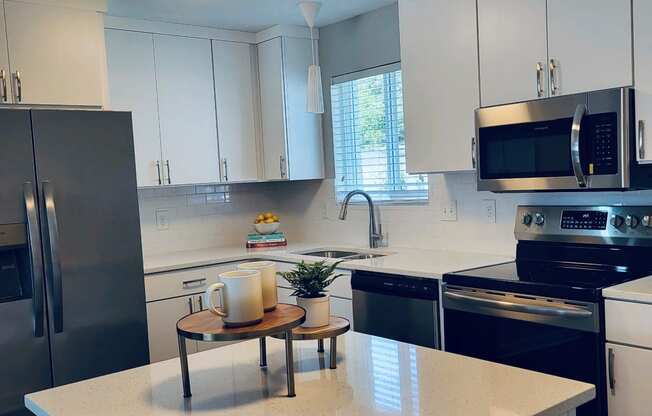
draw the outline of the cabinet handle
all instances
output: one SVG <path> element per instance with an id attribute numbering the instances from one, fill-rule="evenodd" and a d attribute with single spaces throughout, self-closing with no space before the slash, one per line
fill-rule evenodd
<path id="1" fill-rule="evenodd" d="M 194 313 L 193 304 L 193 300 L 191 296 L 189 299 L 188 297 L 188 303 L 190 315 Z"/>
<path id="2" fill-rule="evenodd" d="M 643 120 L 639 120 L 638 123 L 638 150 L 639 160 L 641 160 L 645 159 L 645 121 Z"/>
<path id="3" fill-rule="evenodd" d="M 472 168 L 475 169 L 476 169 L 477 164 L 476 149 L 476 138 L 474 137 L 472 137 L 471 143 L 472 163 Z"/>
<path id="4" fill-rule="evenodd" d="M 615 394 L 615 386 L 616 382 L 614 374 L 614 368 L 615 354 L 613 348 L 609 348 L 608 351 L 608 369 L 609 377 L 608 375 L 609 383 L 609 387 L 611 391 L 612 394 Z"/>
<path id="5" fill-rule="evenodd" d="M 280 172 L 281 178 L 285 179 L 287 174 L 286 169 L 286 161 L 285 156 L 281 155 L 280 158 Z"/>
<path id="6" fill-rule="evenodd" d="M 228 162 L 226 158 L 224 158 L 223 161 L 224 177 L 224 181 L 227 182 L 228 182 Z"/>
<path id="7" fill-rule="evenodd" d="M 557 84 L 557 78 L 558 62 L 554 59 L 550 59 L 549 69 L 550 73 L 551 95 L 557 95 L 559 91 L 559 87 Z"/>
<path id="8" fill-rule="evenodd" d="M 201 294 L 199 297 L 198 295 L 199 309 L 201 311 L 205 310 L 204 309 L 203 304 L 203 297 Z"/>
<path id="9" fill-rule="evenodd" d="M 540 97 L 539 98 L 544 96 L 543 77 L 543 63 L 541 62 L 537 62 L 536 67 L 536 73 L 537 93 L 537 97 Z"/>
<path id="10" fill-rule="evenodd" d="M 7 102 L 8 100 L 7 83 L 6 76 L 6 72 L 4 69 L 0 70 L 0 79 L 2 83 L 2 101 Z"/>
<path id="11" fill-rule="evenodd" d="M 182 283 L 183 288 L 200 287 L 205 285 L 206 279 L 207 278 L 201 278 L 197 279 L 184 281 Z"/>
<path id="12" fill-rule="evenodd" d="M 19 70 L 18 69 L 15 73 L 17 91 L 16 93 L 16 97 L 18 102 L 22 102 L 22 82 L 21 75 Z"/>
<path id="13" fill-rule="evenodd" d="M 158 185 L 162 185 L 161 170 L 160 161 L 157 160 L 156 162 L 157 174 L 158 181 Z"/>
<path id="14" fill-rule="evenodd" d="M 170 161 L 168 160 L 167 159 L 165 163 L 167 170 L 167 178 L 168 184 L 171 184 L 170 164 Z"/>

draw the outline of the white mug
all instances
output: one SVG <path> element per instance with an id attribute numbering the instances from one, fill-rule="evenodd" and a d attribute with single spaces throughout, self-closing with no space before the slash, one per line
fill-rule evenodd
<path id="1" fill-rule="evenodd" d="M 271 261 L 257 261 L 253 262 L 241 263 L 236 267 L 240 270 L 258 270 L 261 274 L 261 278 L 263 298 L 263 303 L 264 311 L 268 312 L 274 310 L 276 307 L 278 302 L 277 298 L 276 275 L 276 263 Z"/>
<path id="2" fill-rule="evenodd" d="M 211 312 L 223 318 L 224 324 L 231 327 L 251 325 L 262 321 L 264 313 L 261 279 L 261 273 L 257 270 L 239 270 L 235 271 L 230 271 L 219 274 L 220 282 L 210 285 L 206 290 L 203 296 L 204 302 Z M 220 308 L 214 304 L 212 295 L 214 291 L 219 291 L 221 296 L 221 301 L 222 307 Z"/>

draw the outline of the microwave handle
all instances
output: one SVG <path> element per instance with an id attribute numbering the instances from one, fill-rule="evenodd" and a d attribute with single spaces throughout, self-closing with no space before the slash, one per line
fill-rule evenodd
<path id="1" fill-rule="evenodd" d="M 573 169 L 578 185 L 581 189 L 587 187 L 587 182 L 584 173 L 582 169 L 580 151 L 580 136 L 581 122 L 587 111 L 586 105 L 580 103 L 576 108 L 573 119 L 571 130 L 571 138 L 570 143 L 571 157 Z"/>

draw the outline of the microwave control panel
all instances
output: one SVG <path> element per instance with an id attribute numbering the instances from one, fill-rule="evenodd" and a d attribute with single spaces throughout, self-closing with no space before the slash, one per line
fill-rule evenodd
<path id="1" fill-rule="evenodd" d="M 618 165 L 618 126 L 617 113 L 614 112 L 610 113 L 604 113 L 587 115 L 585 121 L 582 126 L 580 140 L 581 144 L 585 149 L 588 154 L 584 161 L 585 166 L 583 168 L 586 174 L 593 175 L 600 175 L 613 174 L 617 173 Z"/>

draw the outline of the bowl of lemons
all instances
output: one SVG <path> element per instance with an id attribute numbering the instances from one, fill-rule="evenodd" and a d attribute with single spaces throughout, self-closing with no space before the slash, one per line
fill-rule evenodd
<path id="1" fill-rule="evenodd" d="M 262 213 L 257 216 L 254 223 L 254 227 L 259 234 L 269 234 L 273 233 L 277 231 L 280 225 L 280 218 L 276 215 L 270 212 Z"/>

